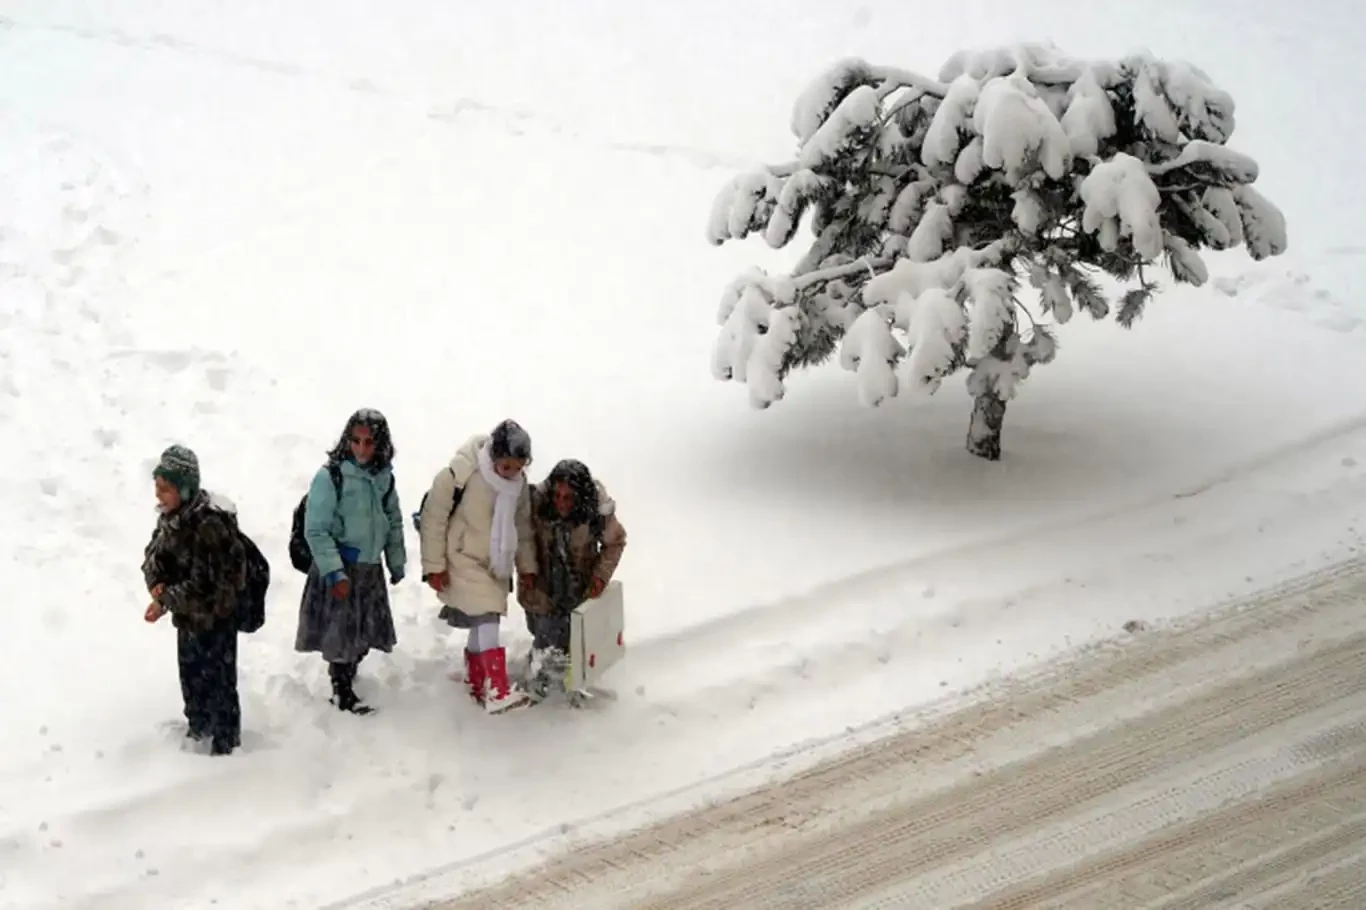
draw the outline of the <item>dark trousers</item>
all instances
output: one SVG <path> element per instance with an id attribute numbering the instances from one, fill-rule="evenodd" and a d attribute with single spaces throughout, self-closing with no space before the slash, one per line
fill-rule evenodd
<path id="1" fill-rule="evenodd" d="M 571 635 L 571 613 L 556 611 L 548 614 L 527 614 L 527 629 L 533 636 L 533 648 L 540 649 L 555 648 L 565 652 L 569 651 Z"/>
<path id="2" fill-rule="evenodd" d="M 237 630 L 232 623 L 221 623 L 208 630 L 179 629 L 177 639 L 181 688 L 191 736 L 211 738 L 214 753 L 228 752 L 240 745 L 240 705 L 237 688 Z"/>

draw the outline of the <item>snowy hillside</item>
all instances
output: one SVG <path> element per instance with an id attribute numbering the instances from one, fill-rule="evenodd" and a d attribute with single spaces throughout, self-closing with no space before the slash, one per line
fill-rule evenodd
<path id="1" fill-rule="evenodd" d="M 1143 619 L 1157 621 L 1358 548 L 1366 484 L 1366 281 L 1366 191 L 1349 118 L 1308 112 L 1354 110 L 1366 81 L 1355 62 L 1364 26 L 1335 3 L 1161 3 L 1129 11 L 1076 2 L 968 1 L 932 28 L 907 4 L 731 3 L 477 6 L 402 2 L 317 3 L 0 0 L 0 419 L 7 441 L 0 481 L 0 559 L 9 592 L 0 662 L 0 908 L 316 907 L 455 863 L 485 876 L 572 836 L 624 826 L 811 760 L 773 756 L 856 729 Z M 719 289 L 765 250 L 760 243 L 711 248 L 705 230 L 715 191 L 741 169 L 788 154 L 790 102 L 822 67 L 847 54 L 932 69 L 957 48 L 1044 38 L 1093 57 L 1119 55 L 1137 45 L 1199 64 L 1238 101 L 1236 144 L 1261 163 L 1258 187 L 1286 211 L 1290 251 L 1254 267 L 1241 251 L 1210 257 L 1211 286 L 1160 295 L 1131 333 L 1106 323 L 1069 325 L 1066 356 L 1032 378 L 1011 406 L 1004 461 L 989 465 L 962 452 L 967 395 L 955 381 L 929 401 L 860 408 L 851 376 L 834 366 L 791 377 L 783 406 L 760 412 L 709 373 Z M 328 707 L 322 662 L 291 650 L 301 580 L 284 555 L 290 511 L 351 411 L 379 407 L 394 426 L 400 496 L 409 510 L 464 436 L 512 415 L 533 434 L 539 475 L 560 457 L 581 457 L 608 483 L 632 538 L 620 573 L 628 598 L 628 659 L 608 677 L 620 699 L 586 712 L 539 710 L 487 719 L 447 680 L 461 643 L 435 624 L 435 599 L 413 579 L 396 590 L 399 649 L 362 664 L 359 688 L 381 713 L 356 719 Z M 150 465 L 171 440 L 197 449 L 209 488 L 229 494 L 276 569 L 266 628 L 240 646 L 245 750 L 222 762 L 178 751 L 179 695 L 171 630 L 142 623 L 141 552 L 154 521 Z"/>

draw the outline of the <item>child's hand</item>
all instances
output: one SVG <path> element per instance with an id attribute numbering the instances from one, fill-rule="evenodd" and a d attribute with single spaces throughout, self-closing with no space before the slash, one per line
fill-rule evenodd
<path id="1" fill-rule="evenodd" d="M 590 598 L 595 599 L 601 595 L 605 589 L 606 583 L 604 580 L 596 576 L 591 578 L 589 585 L 588 594 Z"/>
<path id="2" fill-rule="evenodd" d="M 166 608 L 154 600 L 147 608 L 144 614 L 145 621 L 149 623 L 155 623 L 166 613 Z"/>

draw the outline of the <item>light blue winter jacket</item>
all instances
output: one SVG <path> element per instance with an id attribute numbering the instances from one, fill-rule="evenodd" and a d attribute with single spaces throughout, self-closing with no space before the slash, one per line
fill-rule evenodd
<path id="1" fill-rule="evenodd" d="M 346 554 L 345 563 L 378 564 L 383 553 L 391 577 L 401 578 L 405 572 L 406 556 L 401 508 L 396 487 L 388 493 L 393 479 L 392 468 L 386 467 L 373 474 L 348 459 L 340 464 L 342 482 L 340 500 L 326 465 L 315 474 L 309 489 L 304 519 L 304 537 L 321 576 L 339 578 Z"/>

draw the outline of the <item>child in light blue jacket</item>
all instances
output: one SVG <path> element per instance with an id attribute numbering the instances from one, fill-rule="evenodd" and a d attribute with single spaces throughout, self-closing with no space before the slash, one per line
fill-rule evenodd
<path id="1" fill-rule="evenodd" d="M 351 416 L 342 436 L 310 484 L 304 515 L 304 536 L 313 560 L 304 586 L 295 650 L 320 653 L 329 664 L 334 704 L 343 711 L 366 715 L 372 711 L 355 694 L 354 681 L 359 663 L 372 648 L 389 653 L 397 642 L 385 579 L 385 562 L 389 583 L 396 585 L 405 577 L 406 557 L 401 507 L 393 473 L 394 447 L 386 418 L 374 409 L 361 409 Z"/>

